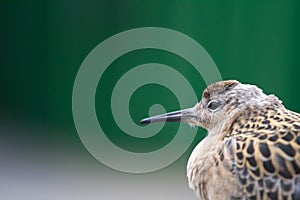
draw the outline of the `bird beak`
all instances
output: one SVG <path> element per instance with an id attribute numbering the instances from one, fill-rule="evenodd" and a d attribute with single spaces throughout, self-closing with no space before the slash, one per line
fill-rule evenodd
<path id="1" fill-rule="evenodd" d="M 155 122 L 180 122 L 195 123 L 195 122 L 197 118 L 195 115 L 195 108 L 193 107 L 194 108 L 190 108 L 172 112 L 147 118 L 146 118 L 140 121 L 141 124 L 147 124 Z"/>

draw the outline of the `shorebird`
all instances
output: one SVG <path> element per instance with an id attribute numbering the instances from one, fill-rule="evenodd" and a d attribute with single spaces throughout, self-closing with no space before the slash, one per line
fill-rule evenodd
<path id="1" fill-rule="evenodd" d="M 189 185 L 195 192 L 199 199 L 204 200 L 248 199 L 259 200 L 272 199 L 270 200 L 289 199 L 300 200 L 300 114 L 286 109 L 280 100 L 275 95 L 267 95 L 256 86 L 241 83 L 234 80 L 228 80 L 215 83 L 207 87 L 203 92 L 201 101 L 191 108 L 143 119 L 140 123 L 145 124 L 155 122 L 186 122 L 193 126 L 200 126 L 207 130 L 208 134 L 196 147 L 191 154 L 187 164 L 187 174 Z"/>

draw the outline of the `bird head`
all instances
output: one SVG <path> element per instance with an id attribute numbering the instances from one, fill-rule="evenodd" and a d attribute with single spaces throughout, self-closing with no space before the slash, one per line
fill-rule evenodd
<path id="1" fill-rule="evenodd" d="M 201 101 L 191 108 L 181 110 L 164 114 L 146 118 L 140 121 L 141 124 L 146 124 L 156 122 L 186 122 L 193 126 L 196 125 L 204 128 L 209 131 L 217 127 L 221 126 L 231 118 L 238 113 L 242 113 L 246 111 L 249 107 L 254 106 L 262 106 L 266 104 L 271 104 L 274 102 L 281 103 L 275 96 L 271 95 L 267 96 L 263 91 L 256 86 L 252 85 L 244 84 L 234 80 L 223 81 L 214 83 L 208 86 L 203 92 Z"/>

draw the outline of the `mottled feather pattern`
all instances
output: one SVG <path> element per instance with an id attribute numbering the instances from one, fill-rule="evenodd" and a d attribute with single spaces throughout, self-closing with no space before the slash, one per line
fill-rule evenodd
<path id="1" fill-rule="evenodd" d="M 235 146 L 230 148 L 234 150 L 232 157 L 235 167 L 234 172 L 239 180 L 241 193 L 239 198 L 256 199 L 300 199 L 300 186 L 298 183 L 300 179 L 300 121 L 299 114 L 294 113 L 282 108 L 267 106 L 269 107 L 258 107 L 249 109 L 248 113 L 244 113 L 234 121 L 231 129 L 224 139 L 224 143 L 234 140 L 236 141 Z"/>

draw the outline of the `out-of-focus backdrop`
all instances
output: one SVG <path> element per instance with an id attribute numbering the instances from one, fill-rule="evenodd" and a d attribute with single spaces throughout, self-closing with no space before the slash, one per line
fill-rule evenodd
<path id="1" fill-rule="evenodd" d="M 103 199 L 195 199 L 193 192 L 188 189 L 185 173 L 185 166 L 189 155 L 194 147 L 206 134 L 200 127 L 193 143 L 183 155 L 171 165 L 161 170 L 144 174 L 123 173 L 109 168 L 99 162 L 86 150 L 77 133 L 72 117 L 72 93 L 74 81 L 80 65 L 91 50 L 105 39 L 123 31 L 140 27 L 161 27 L 176 30 L 194 39 L 206 49 L 218 67 L 223 79 L 236 79 L 242 82 L 257 84 L 267 93 L 274 93 L 281 99 L 287 108 L 300 112 L 299 74 L 300 70 L 300 1 L 253 1 L 249 2 L 237 1 L 148 1 L 133 0 L 129 1 L 62 1 L 1 1 L 0 6 L 1 35 L 0 102 L 0 199 L 12 200 L 23 199 L 79 199 L 95 200 Z M 162 51 L 147 49 L 129 53 L 112 64 L 126 67 L 151 62 L 162 63 L 168 65 L 179 65 L 184 68 L 188 64 L 174 56 Z M 135 93 L 139 101 L 133 101 L 129 108 L 133 119 L 137 121 L 148 114 L 143 105 L 144 100 L 148 109 L 153 98 L 164 100 L 167 112 L 178 109 L 178 104 L 166 90 L 157 86 L 149 89 L 147 94 Z M 127 150 L 143 152 L 152 148 L 157 149 L 171 140 L 175 135 L 162 133 L 155 139 L 143 142 L 139 146 L 139 141 L 115 132 L 115 124 L 106 124 L 109 131 L 105 133 L 116 144 Z M 199 101 L 203 90 L 206 86 L 202 78 L 186 72 L 187 77 L 197 92 L 197 97 Z M 105 103 L 101 99 L 101 91 L 96 92 L 96 110 L 101 116 L 101 107 Z M 113 67 L 106 74 L 106 78 L 113 80 L 120 76 L 120 71 Z M 170 124 L 170 130 L 178 128 L 177 124 Z M 111 123 L 107 120 L 101 123 Z"/>

